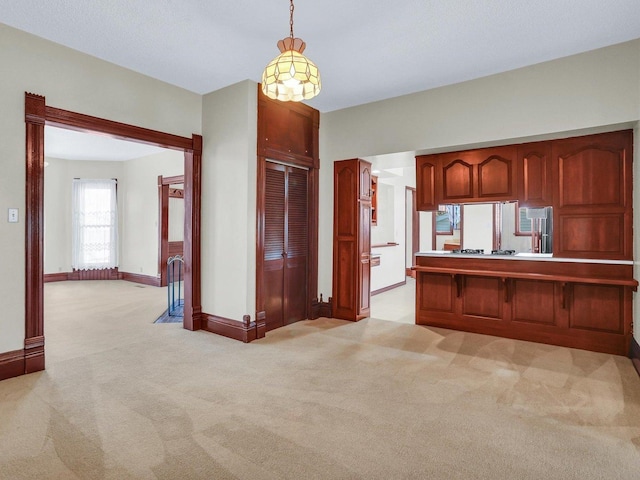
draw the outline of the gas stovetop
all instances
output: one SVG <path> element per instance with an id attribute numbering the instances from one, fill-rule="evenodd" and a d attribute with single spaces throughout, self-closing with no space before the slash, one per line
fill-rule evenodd
<path id="1" fill-rule="evenodd" d="M 480 255 L 484 254 L 484 249 L 454 249 L 451 253 L 457 254 L 461 254 Z M 515 250 L 505 249 L 507 250 L 491 250 L 491 255 L 515 255 Z"/>

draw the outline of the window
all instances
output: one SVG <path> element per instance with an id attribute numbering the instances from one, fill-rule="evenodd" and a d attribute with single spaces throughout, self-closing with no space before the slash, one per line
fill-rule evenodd
<path id="1" fill-rule="evenodd" d="M 454 231 L 460 229 L 460 205 L 440 205 L 438 211 L 435 212 L 435 227 L 436 235 L 452 235 Z"/>
<path id="2" fill-rule="evenodd" d="M 515 234 L 518 236 L 530 236 L 532 231 L 532 220 L 527 217 L 527 207 L 520 207 L 517 201 L 515 210 L 516 214 L 516 230 Z"/>
<path id="3" fill-rule="evenodd" d="M 90 270 L 116 268 L 118 263 L 117 252 L 118 237 L 117 226 L 118 216 L 117 212 L 116 179 L 100 180 L 73 179 L 72 206 L 72 267 L 77 270 Z"/>

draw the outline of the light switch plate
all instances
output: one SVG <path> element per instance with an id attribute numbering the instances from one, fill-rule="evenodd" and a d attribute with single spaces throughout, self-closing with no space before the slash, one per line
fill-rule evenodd
<path id="1" fill-rule="evenodd" d="M 8 222 L 11 223 L 18 223 L 18 209 L 16 208 L 9 208 L 8 211 Z"/>

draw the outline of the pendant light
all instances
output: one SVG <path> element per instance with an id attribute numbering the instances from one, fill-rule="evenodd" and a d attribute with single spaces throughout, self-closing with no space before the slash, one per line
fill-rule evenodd
<path id="1" fill-rule="evenodd" d="M 315 64 L 302 54 L 306 45 L 302 39 L 293 37 L 293 17 L 294 7 L 293 0 L 290 0 L 290 36 L 279 41 L 277 45 L 281 53 L 268 64 L 262 75 L 262 92 L 270 98 L 282 101 L 300 101 L 313 98 L 320 92 L 321 86 L 319 71 Z"/>

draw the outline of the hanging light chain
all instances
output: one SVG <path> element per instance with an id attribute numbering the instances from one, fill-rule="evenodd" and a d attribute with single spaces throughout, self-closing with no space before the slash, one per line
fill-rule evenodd
<path id="1" fill-rule="evenodd" d="M 294 5 L 293 0 L 290 0 L 290 36 L 293 41 L 294 36 L 293 27 L 293 21 Z"/>

